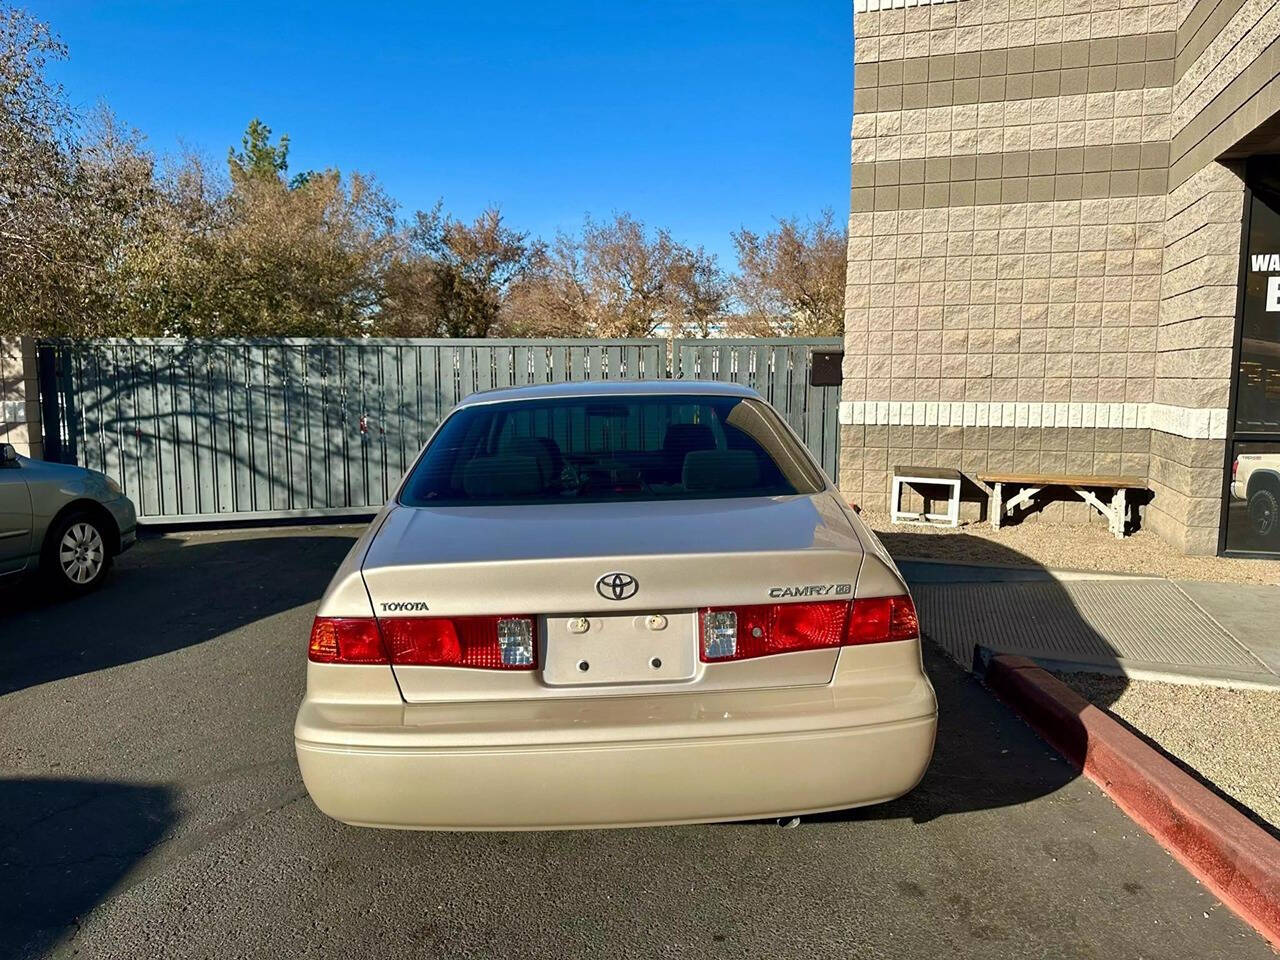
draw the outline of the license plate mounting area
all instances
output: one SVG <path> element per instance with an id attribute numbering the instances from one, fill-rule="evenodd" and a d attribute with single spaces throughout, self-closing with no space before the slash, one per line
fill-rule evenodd
<path id="1" fill-rule="evenodd" d="M 606 616 L 587 614 L 579 616 L 550 616 L 545 619 L 545 651 L 543 681 L 552 686 L 666 683 L 692 680 L 696 673 L 696 614 L 686 610 Z"/>

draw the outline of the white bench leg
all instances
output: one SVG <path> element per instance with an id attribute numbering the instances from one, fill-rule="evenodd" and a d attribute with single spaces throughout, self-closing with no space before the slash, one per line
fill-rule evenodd
<path id="1" fill-rule="evenodd" d="M 952 490 L 948 506 L 948 518 L 950 526 L 954 528 L 958 526 L 958 519 L 960 504 L 960 483 L 957 481 L 952 484 Z"/>
<path id="2" fill-rule="evenodd" d="M 992 529 L 999 529 L 1002 523 L 1004 507 L 1003 500 L 1003 484 L 997 481 L 994 485 L 989 498 L 989 521 Z"/>
<path id="3" fill-rule="evenodd" d="M 1125 535 L 1125 527 L 1127 516 L 1126 490 L 1122 487 L 1113 492 L 1109 521 L 1109 530 L 1118 539 L 1123 539 Z"/>
<path id="4" fill-rule="evenodd" d="M 902 481 L 895 476 L 892 481 L 891 492 L 891 502 L 890 506 L 892 523 L 897 523 L 901 521 L 900 505 L 900 501 L 902 489 Z"/>

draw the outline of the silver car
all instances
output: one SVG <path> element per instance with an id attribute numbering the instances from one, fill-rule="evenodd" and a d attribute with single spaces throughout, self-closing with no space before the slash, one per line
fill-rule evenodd
<path id="1" fill-rule="evenodd" d="M 934 745 L 937 705 L 923 668 L 916 610 L 895 564 L 774 410 L 756 392 L 736 384 L 653 381 L 576 383 L 500 390 L 473 395 L 447 416 L 393 497 L 354 546 L 321 600 L 310 636 L 306 694 L 295 721 L 295 747 L 304 782 L 320 810 L 350 824 L 400 828 L 511 829 L 624 826 L 795 815 L 887 801 L 909 791 L 925 773 Z"/>
<path id="2" fill-rule="evenodd" d="M 68 593 L 85 593 L 101 584 L 115 556 L 136 542 L 136 509 L 115 481 L 100 473 L 77 466 L 29 459 L 18 455 L 10 444 L 0 444 L 0 581 L 25 572 L 40 572 L 53 586 Z"/>

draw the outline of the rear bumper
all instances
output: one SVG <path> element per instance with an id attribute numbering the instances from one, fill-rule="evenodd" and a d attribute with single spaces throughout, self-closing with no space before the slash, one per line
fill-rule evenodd
<path id="1" fill-rule="evenodd" d="M 345 712 L 303 702 L 294 734 L 301 776 L 318 808 L 330 816 L 352 824 L 396 828 L 480 830 L 615 827 L 771 817 L 846 808 L 886 801 L 905 794 L 921 780 L 931 758 L 936 728 L 936 705 L 929 682 L 923 677 L 902 688 L 893 703 L 843 696 L 833 686 L 735 695 L 733 710 L 708 697 L 639 697 L 599 704 L 600 718 L 616 715 L 616 723 L 594 722 L 595 707 L 572 701 L 493 705 L 451 704 L 453 724 L 350 727 L 335 718 Z M 508 710 L 510 735 L 495 733 L 495 710 Z M 529 710 L 529 725 L 520 724 L 519 712 Z"/>

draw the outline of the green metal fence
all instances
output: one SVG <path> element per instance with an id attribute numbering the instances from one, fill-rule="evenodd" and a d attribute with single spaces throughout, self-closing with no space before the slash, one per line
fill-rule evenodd
<path id="1" fill-rule="evenodd" d="M 837 340 L 421 340 L 254 339 L 236 340 L 102 339 L 41 344 L 41 389 L 46 411 L 46 456 L 100 470 L 119 481 L 138 507 L 141 522 L 166 523 L 370 513 L 385 501 L 434 429 L 458 401 L 476 391 L 506 386 L 573 380 L 677 378 L 727 380 L 752 385 L 778 408 L 834 479 L 838 457 L 838 387 L 809 387 L 809 359 L 813 350 L 839 349 Z"/>

